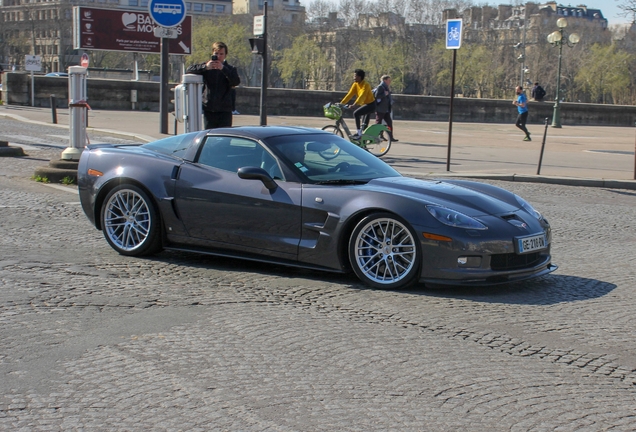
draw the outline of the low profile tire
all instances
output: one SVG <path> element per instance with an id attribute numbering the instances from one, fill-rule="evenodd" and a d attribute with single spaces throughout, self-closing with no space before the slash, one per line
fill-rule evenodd
<path id="1" fill-rule="evenodd" d="M 133 185 L 120 185 L 111 190 L 106 197 L 101 210 L 101 224 L 104 235 L 111 247 L 123 255 L 132 256 L 150 255 L 162 250 L 161 237 L 161 228 L 158 214 L 151 200 L 143 190 Z"/>
<path id="2" fill-rule="evenodd" d="M 359 279 L 371 287 L 386 289 L 396 289 L 405 287 L 414 282 L 420 269 L 421 254 L 416 235 L 406 222 L 391 213 L 375 213 L 366 217 L 359 222 L 351 234 L 349 245 L 349 257 L 352 268 Z"/>

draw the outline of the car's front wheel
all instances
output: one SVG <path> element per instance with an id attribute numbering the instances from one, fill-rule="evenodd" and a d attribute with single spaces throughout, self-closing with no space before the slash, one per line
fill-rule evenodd
<path id="1" fill-rule="evenodd" d="M 111 247 L 123 255 L 136 256 L 149 255 L 162 250 L 161 239 L 161 229 L 158 214 L 151 200 L 143 190 L 133 185 L 119 185 L 111 190 L 106 197 L 101 210 L 101 224 L 104 235 Z"/>
<path id="2" fill-rule="evenodd" d="M 351 234 L 349 245 L 349 259 L 355 274 L 365 283 L 375 288 L 394 289 L 405 287 L 414 281 L 420 268 L 421 254 L 416 235 L 406 222 L 389 213 L 376 213 L 366 217 L 359 222 Z"/>

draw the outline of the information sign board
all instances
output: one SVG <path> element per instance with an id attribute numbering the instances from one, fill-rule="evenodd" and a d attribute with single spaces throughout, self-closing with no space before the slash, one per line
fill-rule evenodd
<path id="1" fill-rule="evenodd" d="M 259 16 L 254 16 L 253 31 L 253 35 L 256 36 L 260 36 L 264 35 L 265 23 L 265 16 L 261 15 Z"/>
<path id="2" fill-rule="evenodd" d="M 446 27 L 446 49 L 458 49 L 461 47 L 462 31 L 462 19 L 448 19 Z"/>
<path id="3" fill-rule="evenodd" d="M 25 55 L 25 70 L 28 71 L 37 72 L 41 71 L 41 56 L 37 55 Z"/>
<path id="4" fill-rule="evenodd" d="M 156 26 L 149 13 L 145 12 L 116 9 L 103 9 L 83 7 L 74 7 L 74 49 L 95 50 L 122 51 L 148 53 L 160 53 L 160 39 L 154 35 Z M 169 29 L 176 33 L 176 38 L 169 40 L 169 53 L 173 55 L 187 55 L 191 54 L 192 17 L 188 15 L 179 26 Z"/>

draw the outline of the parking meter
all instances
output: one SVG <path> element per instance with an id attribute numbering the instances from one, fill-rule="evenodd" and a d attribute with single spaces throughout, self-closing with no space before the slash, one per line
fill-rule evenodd
<path id="1" fill-rule="evenodd" d="M 175 87 L 175 116 L 178 121 L 184 123 L 184 129 L 186 133 L 202 130 L 202 101 L 203 79 L 202 75 L 190 74 L 184 74 L 182 77 L 182 83 Z"/>

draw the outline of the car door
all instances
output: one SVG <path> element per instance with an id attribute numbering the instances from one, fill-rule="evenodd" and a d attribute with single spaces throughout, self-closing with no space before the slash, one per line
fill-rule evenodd
<path id="1" fill-rule="evenodd" d="M 272 155 L 259 143 L 253 140 L 228 136 L 212 136 L 206 138 L 194 163 L 187 163 L 182 166 L 176 184 L 175 205 L 190 237 L 203 241 L 210 246 L 276 256 L 296 260 L 301 232 L 301 185 L 298 183 L 279 181 L 276 190 L 268 190 L 260 180 L 247 180 L 238 178 L 237 169 L 246 166 L 270 166 L 276 162 Z"/>

